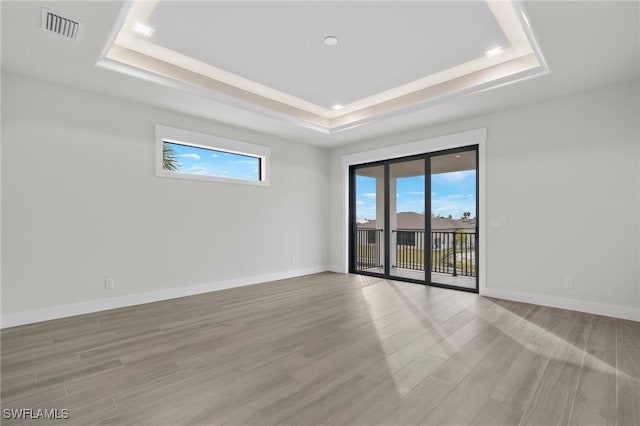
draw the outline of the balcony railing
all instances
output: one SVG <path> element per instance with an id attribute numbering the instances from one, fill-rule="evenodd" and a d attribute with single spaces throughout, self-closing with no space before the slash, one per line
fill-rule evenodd
<path id="1" fill-rule="evenodd" d="M 358 229 L 356 235 L 356 262 L 358 270 L 364 270 L 382 267 L 382 252 L 380 247 L 383 229 Z"/>
<path id="2" fill-rule="evenodd" d="M 476 232 L 454 231 L 432 231 L 430 241 L 425 241 L 425 230 L 406 230 L 400 229 L 392 231 L 394 235 L 392 241 L 395 245 L 395 263 L 393 267 L 411 270 L 424 271 L 424 247 L 429 243 L 431 250 L 431 272 L 442 273 L 457 276 L 476 277 L 476 256 L 477 236 Z M 382 267 L 382 252 L 381 248 L 382 234 L 382 229 L 358 229 L 356 233 L 357 261 L 357 268 L 363 270 Z"/>

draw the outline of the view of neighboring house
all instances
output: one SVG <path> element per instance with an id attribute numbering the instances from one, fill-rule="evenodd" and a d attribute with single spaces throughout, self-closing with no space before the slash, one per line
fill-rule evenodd
<path id="1" fill-rule="evenodd" d="M 441 217 L 431 217 L 432 248 L 450 248 L 455 238 L 447 238 L 457 233 L 476 233 L 476 219 L 457 219 Z M 404 246 L 416 246 L 416 240 L 419 244 L 420 239 L 415 239 L 418 233 L 424 232 L 425 226 L 425 220 L 424 215 L 416 212 L 400 212 L 396 214 L 397 226 L 397 244 Z M 358 229 L 363 230 L 371 230 L 368 240 L 371 244 L 376 242 L 375 230 L 379 229 L 376 224 L 376 219 L 363 222 L 358 224 Z"/>

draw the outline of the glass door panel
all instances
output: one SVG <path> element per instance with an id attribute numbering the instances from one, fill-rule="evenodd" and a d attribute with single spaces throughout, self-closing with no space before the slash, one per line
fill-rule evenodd
<path id="1" fill-rule="evenodd" d="M 355 187 L 353 193 L 354 198 L 352 207 L 355 211 L 352 240 L 352 270 L 357 271 L 378 274 L 384 274 L 385 246 L 384 242 L 385 236 L 385 226 L 384 165 L 370 167 L 358 168 L 354 171 L 354 179 L 352 183 Z"/>
<path id="2" fill-rule="evenodd" d="M 477 164 L 477 151 L 472 149 L 439 155 L 432 154 L 430 160 L 430 190 L 431 219 L 430 228 L 431 260 L 430 283 L 469 289 L 477 289 Z"/>
<path id="3" fill-rule="evenodd" d="M 478 255 L 477 222 L 478 198 L 478 157 L 477 146 L 471 146 L 350 167 L 350 272 L 354 272 L 419 283 L 478 292 Z"/>
<path id="4" fill-rule="evenodd" d="M 390 276 L 425 282 L 425 247 L 427 239 L 425 237 L 425 158 L 415 160 L 394 162 L 389 165 L 389 226 L 391 231 L 389 236 Z"/>

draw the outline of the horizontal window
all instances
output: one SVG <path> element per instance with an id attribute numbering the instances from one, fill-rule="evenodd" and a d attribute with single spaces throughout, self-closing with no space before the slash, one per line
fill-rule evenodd
<path id="1" fill-rule="evenodd" d="M 255 181 L 261 181 L 261 158 L 243 154 L 239 154 L 173 142 L 163 141 L 163 170 L 205 176 L 212 176 Z"/>
<path id="2" fill-rule="evenodd" d="M 156 125 L 157 173 L 160 176 L 233 183 L 239 183 L 259 185 L 268 185 L 268 164 L 270 151 L 268 147 L 213 136 L 194 132 Z"/>

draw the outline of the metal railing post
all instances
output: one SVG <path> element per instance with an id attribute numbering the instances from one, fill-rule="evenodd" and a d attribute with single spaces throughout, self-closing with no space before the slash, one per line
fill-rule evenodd
<path id="1" fill-rule="evenodd" d="M 457 276 L 457 268 L 456 249 L 456 232 L 453 232 L 453 274 L 451 275 L 456 276 Z"/>

